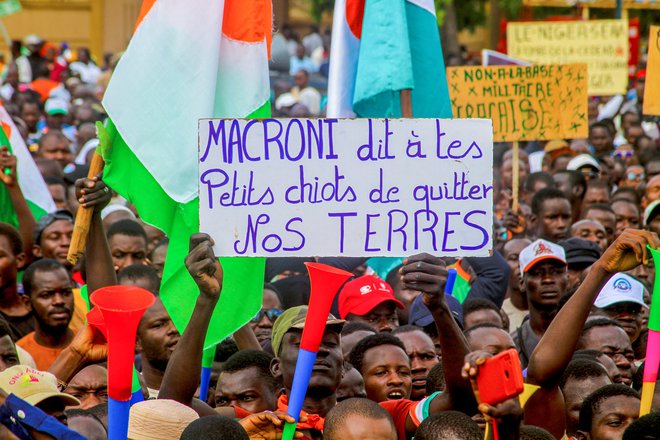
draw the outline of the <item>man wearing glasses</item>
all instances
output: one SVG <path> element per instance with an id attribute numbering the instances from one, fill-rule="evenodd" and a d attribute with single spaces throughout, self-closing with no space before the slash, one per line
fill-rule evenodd
<path id="1" fill-rule="evenodd" d="M 270 344 L 273 324 L 277 318 L 283 313 L 283 307 L 277 291 L 274 286 L 267 284 L 264 287 L 262 304 L 262 308 L 251 321 L 250 325 L 260 344 L 264 348 Z"/>

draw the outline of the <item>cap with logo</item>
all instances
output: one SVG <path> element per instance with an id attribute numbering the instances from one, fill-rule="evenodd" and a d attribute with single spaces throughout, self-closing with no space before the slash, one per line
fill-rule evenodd
<path id="1" fill-rule="evenodd" d="M 344 319 L 349 313 L 359 316 L 367 315 L 374 308 L 382 303 L 390 301 L 394 303 L 399 309 L 403 309 L 404 305 L 400 301 L 395 298 L 393 290 L 390 285 L 381 279 L 370 275 L 364 275 L 345 284 L 339 294 L 338 305 L 340 317 Z"/>
<path id="2" fill-rule="evenodd" d="M 647 307 L 643 300 L 644 286 L 641 282 L 626 274 L 622 273 L 617 273 L 611 277 L 599 293 L 595 301 L 594 305 L 599 308 L 605 308 L 617 303 L 626 302 L 630 302 L 638 304 L 642 306 Z"/>
<path id="3" fill-rule="evenodd" d="M 563 264 L 567 264 L 565 252 L 562 247 L 554 243 L 542 239 L 538 239 L 521 251 L 519 255 L 519 263 L 521 272 L 524 273 L 528 271 L 531 267 L 540 262 L 546 260 L 553 260 L 562 262 Z"/>
<path id="4" fill-rule="evenodd" d="M 284 337 L 287 332 L 292 329 L 303 329 L 307 318 L 308 306 L 298 306 L 290 308 L 285 311 L 277 318 L 273 324 L 271 338 L 271 343 L 275 356 L 279 356 L 279 351 Z M 334 326 L 339 333 L 345 321 L 342 319 L 338 319 L 330 313 L 326 321 L 326 326 Z"/>
<path id="5" fill-rule="evenodd" d="M 0 387 L 8 393 L 12 393 L 26 402 L 34 406 L 47 399 L 54 398 L 60 399 L 65 406 L 79 406 L 81 403 L 77 398 L 59 391 L 56 377 L 52 373 L 37 370 L 33 368 L 23 365 L 17 365 L 0 372 Z"/>
<path id="6" fill-rule="evenodd" d="M 567 166 L 567 170 L 578 170 L 581 168 L 588 166 L 594 168 L 599 171 L 601 170 L 601 166 L 595 158 L 588 154 L 582 154 L 575 157 L 568 162 Z"/>

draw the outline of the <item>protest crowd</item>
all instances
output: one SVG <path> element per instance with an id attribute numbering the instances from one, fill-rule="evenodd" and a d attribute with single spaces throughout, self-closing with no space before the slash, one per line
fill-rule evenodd
<path id="1" fill-rule="evenodd" d="M 90 165 L 104 144 L 104 94 L 122 54 L 94 60 L 87 48 L 74 49 L 31 35 L 15 43 L 10 61 L 3 67 L 0 118 L 6 139 L 0 145 L 0 439 L 107 439 L 112 427 L 107 336 L 87 318 L 91 293 L 112 286 L 137 286 L 156 296 L 139 320 L 131 363 L 140 384 L 133 384 L 139 400 L 130 407 L 128 439 L 280 439 L 284 425 L 296 422 L 287 412 L 310 303 L 311 283 L 305 263 L 316 262 L 352 273 L 339 290 L 323 328 L 294 438 L 320 439 L 427 440 L 528 439 L 635 440 L 660 438 L 660 388 L 656 387 L 649 414 L 639 417 L 649 334 L 649 315 L 656 270 L 649 248 L 660 249 L 660 118 L 642 113 L 647 63 L 643 54 L 623 96 L 588 97 L 588 137 L 524 141 L 514 150 L 512 141 L 493 143 L 493 230 L 490 256 L 451 258 L 422 253 L 400 258 L 380 258 L 331 256 L 267 258 L 264 279 L 249 280 L 263 293 L 258 314 L 211 350 L 209 386 L 200 385 L 205 337 L 228 280 L 227 269 L 214 253 L 214 239 L 203 231 L 187 236 L 185 268 L 193 284 L 194 309 L 185 330 L 174 325 L 170 303 L 159 297 L 172 237 L 152 225 L 126 194 L 120 195 L 102 172 L 90 175 Z M 331 53 L 330 34 L 313 27 L 300 35 L 286 25 L 274 36 L 271 51 L 271 107 L 273 117 L 325 117 L 327 105 L 326 90 Z M 484 396 L 505 392 L 505 379 L 499 371 L 484 379 L 490 360 L 512 348 L 525 380 L 520 391 L 493 403 Z M 68 258 L 76 221 L 85 212 L 92 213 L 83 256 L 73 265 Z M 27 195 L 43 179 L 54 208 L 40 213 Z M 476 58 L 444 53 L 446 66 L 478 65 Z M 37 176 L 21 175 L 21 161 L 33 162 Z M 29 154 L 21 158 L 14 139 L 23 140 Z M 455 278 L 452 288 L 446 288 L 450 270 Z M 121 174 L 131 180 L 132 168 Z"/>

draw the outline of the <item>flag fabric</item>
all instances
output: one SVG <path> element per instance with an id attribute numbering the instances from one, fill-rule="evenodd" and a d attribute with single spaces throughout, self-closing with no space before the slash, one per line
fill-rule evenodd
<path id="1" fill-rule="evenodd" d="M 649 312 L 648 325 L 648 337 L 642 388 L 640 408 L 640 417 L 650 413 L 655 393 L 656 384 L 660 367 L 660 278 L 656 277 L 654 283 Z M 660 264 L 660 251 L 647 246 L 653 258 L 654 266 L 657 270 Z"/>
<path id="2" fill-rule="evenodd" d="M 0 132 L 0 145 L 9 147 L 10 152 L 17 157 L 17 166 L 18 182 L 23 194 L 32 213 L 37 221 L 45 214 L 55 211 L 56 207 L 48 188 L 25 143 L 19 132 L 5 108 L 0 106 L 0 124 L 2 128 Z M 8 223 L 18 228 L 18 219 L 5 186 L 0 183 L 0 221 Z"/>
<path id="3" fill-rule="evenodd" d="M 401 117 L 399 91 L 412 88 L 412 108 L 414 117 L 434 117 L 451 118 L 452 114 L 442 51 L 433 0 L 336 0 L 333 24 L 332 51 L 328 88 L 328 117 Z"/>
<path id="4" fill-rule="evenodd" d="M 10 15 L 18 12 L 22 10 L 22 6 L 21 5 L 20 0 L 0 0 L 0 17 Z"/>
<path id="5" fill-rule="evenodd" d="M 459 260 L 454 264 L 447 267 L 455 269 L 457 274 L 452 290 L 450 294 L 454 297 L 461 303 L 463 303 L 467 297 L 471 289 L 470 281 L 471 275 L 462 268 L 461 263 L 462 260 Z"/>
<path id="6" fill-rule="evenodd" d="M 270 116 L 268 59 L 272 28 L 272 6 L 270 0 L 144 0 L 134 35 L 114 73 L 103 100 L 109 119 L 101 136 L 110 147 L 106 155 L 105 182 L 134 204 L 141 218 L 164 231 L 170 239 L 160 295 L 177 328 L 182 332 L 192 314 L 198 290 L 183 264 L 188 251 L 189 236 L 199 230 L 197 122 L 199 118 L 220 117 L 266 117 Z M 207 333 L 206 348 L 216 344 L 249 321 L 261 307 L 265 261 L 261 258 L 223 258 L 221 262 L 224 270 L 223 291 Z"/>

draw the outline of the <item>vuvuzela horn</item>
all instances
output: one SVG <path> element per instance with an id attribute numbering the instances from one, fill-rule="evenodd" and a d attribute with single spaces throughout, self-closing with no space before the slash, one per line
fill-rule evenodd
<path id="1" fill-rule="evenodd" d="M 105 325 L 108 348 L 108 418 L 109 440 L 126 440 L 128 429 L 128 420 L 130 408 L 133 362 L 137 328 L 143 314 L 155 301 L 154 295 L 145 289 L 132 286 L 109 286 L 97 290 L 91 294 L 90 301 L 101 311 Z"/>
<path id="2" fill-rule="evenodd" d="M 302 336 L 293 381 L 291 393 L 289 397 L 287 413 L 298 421 L 317 354 L 325 329 L 327 320 L 332 303 L 340 288 L 354 274 L 333 267 L 318 263 L 305 263 L 309 272 L 311 289 L 309 305 Z M 295 433 L 296 423 L 287 423 L 284 428 L 282 440 L 292 440 Z"/>

